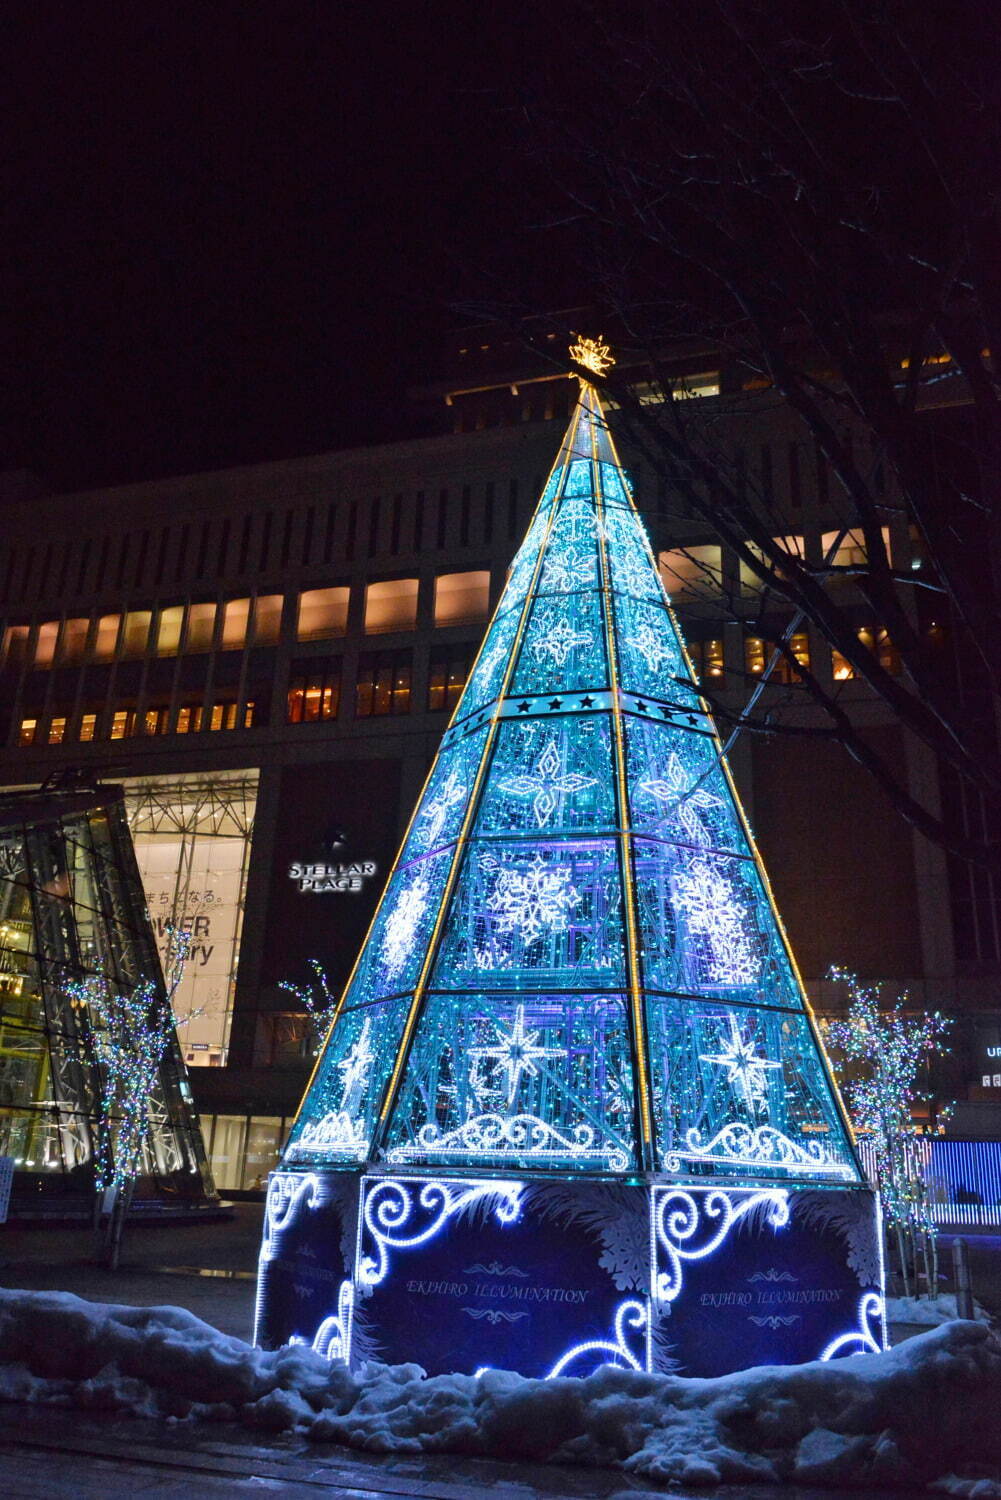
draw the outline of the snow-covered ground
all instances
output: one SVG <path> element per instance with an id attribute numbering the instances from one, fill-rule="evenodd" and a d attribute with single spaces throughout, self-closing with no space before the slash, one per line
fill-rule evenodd
<path id="1" fill-rule="evenodd" d="M 941 1293 L 934 1297 L 886 1297 L 886 1317 L 889 1324 L 908 1324 L 915 1326 L 934 1327 L 955 1320 L 957 1315 L 955 1294 Z M 989 1322 L 989 1314 L 979 1303 L 975 1303 L 975 1316 L 977 1321 Z"/>
<path id="2" fill-rule="evenodd" d="M 699 1485 L 749 1481 L 875 1488 L 930 1486 L 956 1496 L 1001 1496 L 1001 1344 L 982 1322 L 949 1322 L 886 1352 L 794 1367 L 764 1367 L 707 1381 L 607 1367 L 586 1379 L 529 1380 L 505 1372 L 425 1378 L 417 1366 L 367 1366 L 355 1374 L 325 1361 L 303 1345 L 266 1353 L 223 1334 L 183 1310 L 90 1303 L 67 1293 L 0 1292 L 0 1399 L 191 1421 L 223 1420 L 381 1452 L 449 1451 L 478 1456 L 615 1465 L 653 1482 Z"/>

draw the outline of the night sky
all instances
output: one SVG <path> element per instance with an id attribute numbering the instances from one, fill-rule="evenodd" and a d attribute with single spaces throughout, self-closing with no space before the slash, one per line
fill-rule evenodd
<path id="1" fill-rule="evenodd" d="M 537 229 L 541 199 L 518 99 L 540 80 L 533 61 L 559 52 L 559 7 L 525 21 L 470 3 L 304 3 L 161 4 L 32 6 L 5 12 L 3 207 L 4 367 L 8 377 L 0 435 L 0 469 L 30 467 L 59 488 L 114 482 L 364 443 L 402 430 L 407 384 L 438 373 L 441 341 L 456 322 L 455 303 L 489 292 L 499 277 L 554 306 L 576 290 Z"/>

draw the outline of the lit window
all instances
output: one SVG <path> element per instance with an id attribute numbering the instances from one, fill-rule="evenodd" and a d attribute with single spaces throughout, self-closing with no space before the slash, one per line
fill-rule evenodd
<path id="1" fill-rule="evenodd" d="M 434 609 L 434 622 L 436 626 L 442 626 L 482 621 L 487 617 L 489 610 L 489 590 L 490 576 L 487 570 L 441 574 L 435 579 Z"/>
<path id="2" fill-rule="evenodd" d="M 711 681 L 719 685 L 725 677 L 724 646 L 722 639 L 710 639 L 708 640 L 693 640 L 688 643 L 688 647 L 698 679 L 702 681 Z"/>
<path id="3" fill-rule="evenodd" d="M 33 745 L 37 728 L 37 718 L 24 718 L 20 721 L 18 740 L 18 744 L 23 746 Z"/>
<path id="4" fill-rule="evenodd" d="M 856 633 L 861 643 L 869 650 L 875 652 L 881 667 L 890 674 L 899 675 L 901 668 L 899 654 L 887 631 L 882 628 L 860 627 Z M 837 649 L 832 649 L 832 673 L 835 680 L 841 681 L 853 679 L 859 675 L 853 665 Z"/>
<path id="5" fill-rule="evenodd" d="M 863 566 L 867 563 L 867 549 L 863 533 L 858 530 L 847 531 L 839 543 L 840 532 L 832 531 L 822 534 L 821 541 L 822 552 L 828 564 L 840 567 Z M 889 555 L 889 527 L 882 527 L 881 532 L 884 547 Z M 828 558 L 828 553 L 837 542 L 837 549 L 832 557 Z"/>
<path id="6" fill-rule="evenodd" d="M 470 648 L 463 646 L 453 650 L 444 649 L 432 651 L 428 684 L 428 710 L 432 712 L 451 711 L 458 701 L 469 673 L 471 657 Z"/>
<path id="7" fill-rule="evenodd" d="M 67 720 L 65 716 L 60 716 L 51 718 L 49 726 L 48 737 L 48 744 L 62 744 L 65 738 Z"/>
<path id="8" fill-rule="evenodd" d="M 221 650 L 242 649 L 246 642 L 249 621 L 251 602 L 249 598 L 227 601 L 222 607 Z"/>
<path id="9" fill-rule="evenodd" d="M 66 664 L 74 664 L 82 662 L 84 658 L 90 622 L 86 617 L 80 618 L 65 619 L 63 623 L 59 652 L 60 660 Z"/>
<path id="10" fill-rule="evenodd" d="M 237 728 L 237 703 L 233 701 L 215 703 L 211 709 L 208 727 L 210 731 L 231 730 Z"/>
<path id="11" fill-rule="evenodd" d="M 135 718 L 134 711 L 128 710 L 118 710 L 113 713 L 110 736 L 113 741 L 131 736 L 134 728 Z"/>
<path id="12" fill-rule="evenodd" d="M 169 710 L 167 705 L 151 706 L 144 712 L 141 722 L 141 734 L 148 736 L 165 735 L 168 731 Z"/>
<path id="13" fill-rule="evenodd" d="M 122 646 L 122 655 L 126 658 L 138 658 L 146 653 L 152 619 L 152 611 L 130 611 L 125 616 Z"/>
<path id="14" fill-rule="evenodd" d="M 254 640 L 256 645 L 268 645 L 277 644 L 280 639 L 284 596 L 280 594 L 265 596 L 258 596 L 255 602 L 254 615 L 255 624 L 254 631 Z"/>
<path id="15" fill-rule="evenodd" d="M 346 633 L 350 591 L 347 586 L 306 590 L 299 595 L 297 625 L 297 637 L 300 641 L 342 636 Z"/>
<path id="16" fill-rule="evenodd" d="M 336 718 L 339 709 L 341 674 L 341 664 L 339 659 L 326 660 L 317 659 L 294 662 L 289 683 L 287 707 L 287 723 L 314 722 Z"/>
<path id="17" fill-rule="evenodd" d="M 714 545 L 699 545 L 673 549 L 659 554 L 658 560 L 661 577 L 668 594 L 673 598 L 683 594 L 690 599 L 714 595 L 719 592 L 721 581 L 721 547 Z"/>
<path id="18" fill-rule="evenodd" d="M 410 712 L 411 654 L 407 652 L 364 653 L 360 658 L 356 686 L 355 712 L 357 717 L 397 715 Z"/>
<path id="19" fill-rule="evenodd" d="M 41 623 L 38 629 L 34 661 L 34 665 L 39 668 L 46 668 L 51 666 L 54 659 L 59 630 L 59 621 Z"/>
<path id="20" fill-rule="evenodd" d="M 161 657 L 175 656 L 180 648 L 184 611 L 183 606 L 172 606 L 160 610 L 158 622 L 156 644 L 156 654 Z"/>
<path id="21" fill-rule="evenodd" d="M 807 669 L 810 667 L 810 653 L 809 636 L 807 632 L 798 632 L 793 634 L 787 644 L 795 660 Z M 786 683 L 794 683 L 801 679 L 786 656 L 779 656 L 772 673 L 775 680 Z"/>
<path id="22" fill-rule="evenodd" d="M 30 627 L 26 624 L 8 626 L 3 636 L 3 655 L 5 663 L 12 668 L 22 665 L 26 658 Z"/>
<path id="23" fill-rule="evenodd" d="M 194 603 L 188 606 L 185 652 L 204 652 L 212 649 L 215 625 L 216 607 L 215 603 Z"/>
<path id="24" fill-rule="evenodd" d="M 757 592 L 768 587 L 747 562 L 740 560 L 740 579 L 742 592 L 746 594 Z M 802 535 L 786 535 L 773 538 L 775 544 L 792 558 L 801 560 L 804 556 L 804 539 Z M 749 551 L 758 558 L 763 558 L 764 554 L 753 542 L 748 541 L 746 545 Z M 774 569 L 780 578 L 783 570 L 780 562 Z M 772 565 L 769 559 L 765 564 L 769 569 Z"/>
<path id="25" fill-rule="evenodd" d="M 200 704 L 196 706 L 185 706 L 178 709 L 176 728 L 176 734 L 195 733 L 201 731 L 203 710 Z"/>
<path id="26" fill-rule="evenodd" d="M 765 665 L 765 643 L 760 637 L 745 637 L 745 668 L 748 674 L 762 675 Z"/>
<path id="27" fill-rule="evenodd" d="M 371 633 L 412 630 L 416 623 L 418 580 L 411 578 L 385 581 L 369 584 L 366 589 L 365 602 L 365 632 Z"/>
<path id="28" fill-rule="evenodd" d="M 95 738 L 97 718 L 96 713 L 85 713 L 81 716 L 79 738 L 81 742 L 91 741 Z"/>
<path id="29" fill-rule="evenodd" d="M 98 619 L 93 651 L 94 659 L 98 661 L 105 661 L 113 659 L 115 654 L 119 632 L 120 616 L 116 614 L 103 616 Z"/>

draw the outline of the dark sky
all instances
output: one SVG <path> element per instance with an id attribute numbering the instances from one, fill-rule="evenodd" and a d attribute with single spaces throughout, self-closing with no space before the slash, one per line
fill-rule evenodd
<path id="1" fill-rule="evenodd" d="M 449 306 L 477 285 L 481 267 L 512 271 L 542 296 L 564 301 L 559 264 L 521 227 L 538 216 L 517 100 L 536 63 L 567 44 L 553 6 L 523 20 L 477 3 L 242 0 L 229 4 L 143 1 L 135 5 L 33 5 L 5 11 L 2 271 L 5 309 L 2 355 L 7 382 L 0 428 L 0 468 L 31 467 L 60 488 L 103 483 L 344 446 L 393 433 L 408 381 L 435 373 L 439 340 L 455 320 Z"/>

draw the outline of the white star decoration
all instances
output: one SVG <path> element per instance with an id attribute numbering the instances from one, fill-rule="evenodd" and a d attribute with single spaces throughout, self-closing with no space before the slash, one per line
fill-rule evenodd
<path id="1" fill-rule="evenodd" d="M 664 663 L 674 661 L 675 653 L 667 647 L 659 634 L 655 632 L 649 623 L 644 622 L 636 630 L 632 637 L 633 644 L 643 657 L 650 671 L 655 673 Z"/>
<path id="2" fill-rule="evenodd" d="M 560 619 L 532 643 L 532 651 L 538 663 L 546 656 L 550 656 L 559 667 L 565 666 L 571 651 L 578 646 L 589 645 L 591 636 L 575 631 L 567 619 Z"/>
<path id="3" fill-rule="evenodd" d="M 481 1060 L 491 1060 L 496 1062 L 501 1073 L 506 1075 L 506 1087 L 508 1108 L 514 1102 L 522 1076 L 535 1077 L 539 1074 L 537 1060 L 565 1057 L 565 1049 L 541 1047 L 537 1045 L 542 1028 L 525 1032 L 524 1005 L 518 1005 L 510 1032 L 504 1032 L 498 1024 L 496 1045 L 470 1049 L 469 1056 L 473 1060 L 469 1078 L 475 1093 L 481 1093 L 484 1087 L 479 1071 Z"/>
<path id="4" fill-rule="evenodd" d="M 672 751 L 669 757 L 664 779 L 648 778 L 640 780 L 639 787 L 666 806 L 667 816 L 676 812 L 679 820 L 692 842 L 704 845 L 709 844 L 709 838 L 696 809 L 722 806 L 721 800 L 696 783 L 694 790 L 689 791 L 690 780 L 676 751 Z"/>
<path id="5" fill-rule="evenodd" d="M 535 765 L 536 776 L 522 774 L 509 777 L 500 783 L 501 790 L 518 797 L 533 797 L 533 810 L 537 824 L 540 829 L 546 826 L 559 805 L 559 794 L 572 794 L 596 784 L 596 779 L 576 772 L 564 772 L 562 760 L 555 739 L 550 739 Z"/>
<path id="6" fill-rule="evenodd" d="M 766 1108 L 766 1072 L 782 1067 L 780 1063 L 759 1056 L 754 1052 L 753 1043 L 743 1037 L 736 1019 L 731 1013 L 728 1018 L 730 1038 L 722 1042 L 720 1053 L 715 1055 L 700 1055 L 700 1061 L 727 1067 L 727 1083 L 736 1083 L 749 1111 L 758 1112 Z"/>

